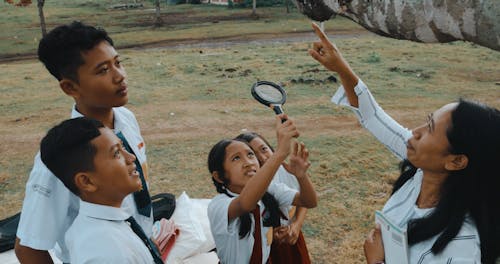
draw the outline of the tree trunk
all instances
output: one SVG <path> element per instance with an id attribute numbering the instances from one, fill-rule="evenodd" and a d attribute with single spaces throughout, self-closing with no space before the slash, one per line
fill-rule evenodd
<path id="1" fill-rule="evenodd" d="M 289 0 L 283 0 L 285 1 L 286 9 L 286 13 L 290 13 L 289 4 Z"/>
<path id="2" fill-rule="evenodd" d="M 252 7 L 252 15 L 254 18 L 257 14 L 256 13 L 256 0 L 253 0 Z"/>
<path id="3" fill-rule="evenodd" d="M 37 0 L 38 13 L 39 15 L 41 31 L 42 31 L 42 36 L 44 36 L 47 34 L 46 27 L 45 19 L 43 11 L 43 8 L 45 0 Z"/>
<path id="4" fill-rule="evenodd" d="M 374 0 L 294 0 L 300 12 L 315 20 L 320 21 L 328 20 L 333 15 L 338 14 L 350 19 L 364 27 L 368 30 L 380 35 L 388 37 L 430 43 L 434 42 L 443 43 L 458 40 L 469 41 L 485 47 L 500 51 L 500 6 L 496 0 Z"/>
<path id="5" fill-rule="evenodd" d="M 154 23 L 156 27 L 162 26 L 163 22 L 161 17 L 160 4 L 160 0 L 155 0 L 155 10 L 156 8 L 155 15 L 155 23 Z"/>

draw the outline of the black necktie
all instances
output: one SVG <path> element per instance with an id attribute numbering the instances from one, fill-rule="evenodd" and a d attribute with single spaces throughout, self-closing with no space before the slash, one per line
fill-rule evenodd
<path id="1" fill-rule="evenodd" d="M 160 254 L 157 248 L 151 240 L 145 234 L 142 228 L 141 227 L 132 216 L 125 220 L 130 223 L 130 226 L 134 233 L 139 237 L 149 250 L 156 264 L 162 264 L 164 263 L 160 256 Z"/>
<path id="2" fill-rule="evenodd" d="M 130 153 L 136 156 L 135 165 L 136 165 L 136 169 L 139 173 L 142 185 L 142 190 L 134 192 L 134 199 L 136 203 L 138 211 L 141 215 L 143 215 L 150 218 L 152 205 L 151 204 L 151 198 L 149 194 L 147 185 L 142 168 L 141 164 L 140 164 L 139 160 L 133 151 L 125 138 L 121 132 L 117 132 L 117 137 L 121 139 L 126 150 Z"/>

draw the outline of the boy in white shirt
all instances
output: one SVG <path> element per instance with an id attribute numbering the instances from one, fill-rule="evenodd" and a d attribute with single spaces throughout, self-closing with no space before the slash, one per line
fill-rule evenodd
<path id="1" fill-rule="evenodd" d="M 75 101 L 71 114 L 72 118 L 83 116 L 90 117 L 100 121 L 122 138 L 136 157 L 136 165 L 143 183 L 143 189 L 126 197 L 121 207 L 134 217 L 149 237 L 151 233 L 153 221 L 150 198 L 146 182 L 148 174 L 144 141 L 141 135 L 139 126 L 132 112 L 123 107 L 128 101 L 127 75 L 120 61 L 119 55 L 114 48 L 112 40 L 104 30 L 76 22 L 67 25 L 59 26 L 48 33 L 40 42 L 38 52 L 39 59 L 43 62 L 49 72 L 58 80 L 60 88 Z M 69 258 L 64 241 L 64 235 L 79 211 L 79 199 L 66 188 L 45 166 L 37 153 L 34 161 L 34 165 L 27 183 L 15 248 L 16 254 L 21 263 L 53 263 L 48 251 L 55 247 L 57 257 L 64 262 L 68 262 Z"/>
<path id="2" fill-rule="evenodd" d="M 42 140 L 40 148 L 41 158 L 43 162 L 71 192 L 80 197 L 80 203 L 79 214 L 65 234 L 65 240 L 69 253 L 71 263 L 163 263 L 155 246 L 130 214 L 121 208 L 121 204 L 126 196 L 141 189 L 142 183 L 135 163 L 136 157 L 127 151 L 124 143 L 116 136 L 112 130 L 106 127 L 99 121 L 84 117 L 80 117 L 64 121 L 50 130 Z"/>

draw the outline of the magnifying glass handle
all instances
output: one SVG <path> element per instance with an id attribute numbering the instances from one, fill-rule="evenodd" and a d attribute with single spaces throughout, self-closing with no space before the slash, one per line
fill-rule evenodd
<path id="1" fill-rule="evenodd" d="M 282 109 L 281 105 L 277 104 L 278 105 L 272 105 L 272 107 L 273 111 L 277 114 L 276 115 L 282 114 L 283 113 L 283 109 Z M 283 119 L 281 120 L 283 124 L 285 122 L 288 120 L 286 119 Z"/>

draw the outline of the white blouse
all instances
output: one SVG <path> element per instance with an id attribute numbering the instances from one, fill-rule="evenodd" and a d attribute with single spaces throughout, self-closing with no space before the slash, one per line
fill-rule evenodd
<path id="1" fill-rule="evenodd" d="M 371 133 L 394 154 L 400 159 L 406 158 L 406 142 L 412 135 L 410 130 L 403 127 L 394 120 L 388 115 L 384 111 L 377 103 L 364 83 L 360 79 L 354 90 L 358 97 L 359 107 L 357 108 L 350 106 L 342 86 L 337 91 L 331 100 L 333 103 L 349 107 L 357 116 L 362 126 L 366 128 Z M 467 216 L 458 234 L 446 247 L 443 251 L 436 255 L 431 252 L 432 246 L 438 237 L 437 235 L 429 239 L 410 246 L 409 255 L 410 263 L 414 264 L 461 263 L 481 263 L 480 241 L 476 226 L 470 216 Z M 419 195 L 423 176 L 422 170 L 418 169 L 414 177 L 406 182 L 398 191 L 391 196 L 384 206 L 383 213 L 401 228 L 406 228 L 410 220 L 423 217 L 431 212 L 434 208 L 423 209 L 416 207 L 416 202 Z"/>

